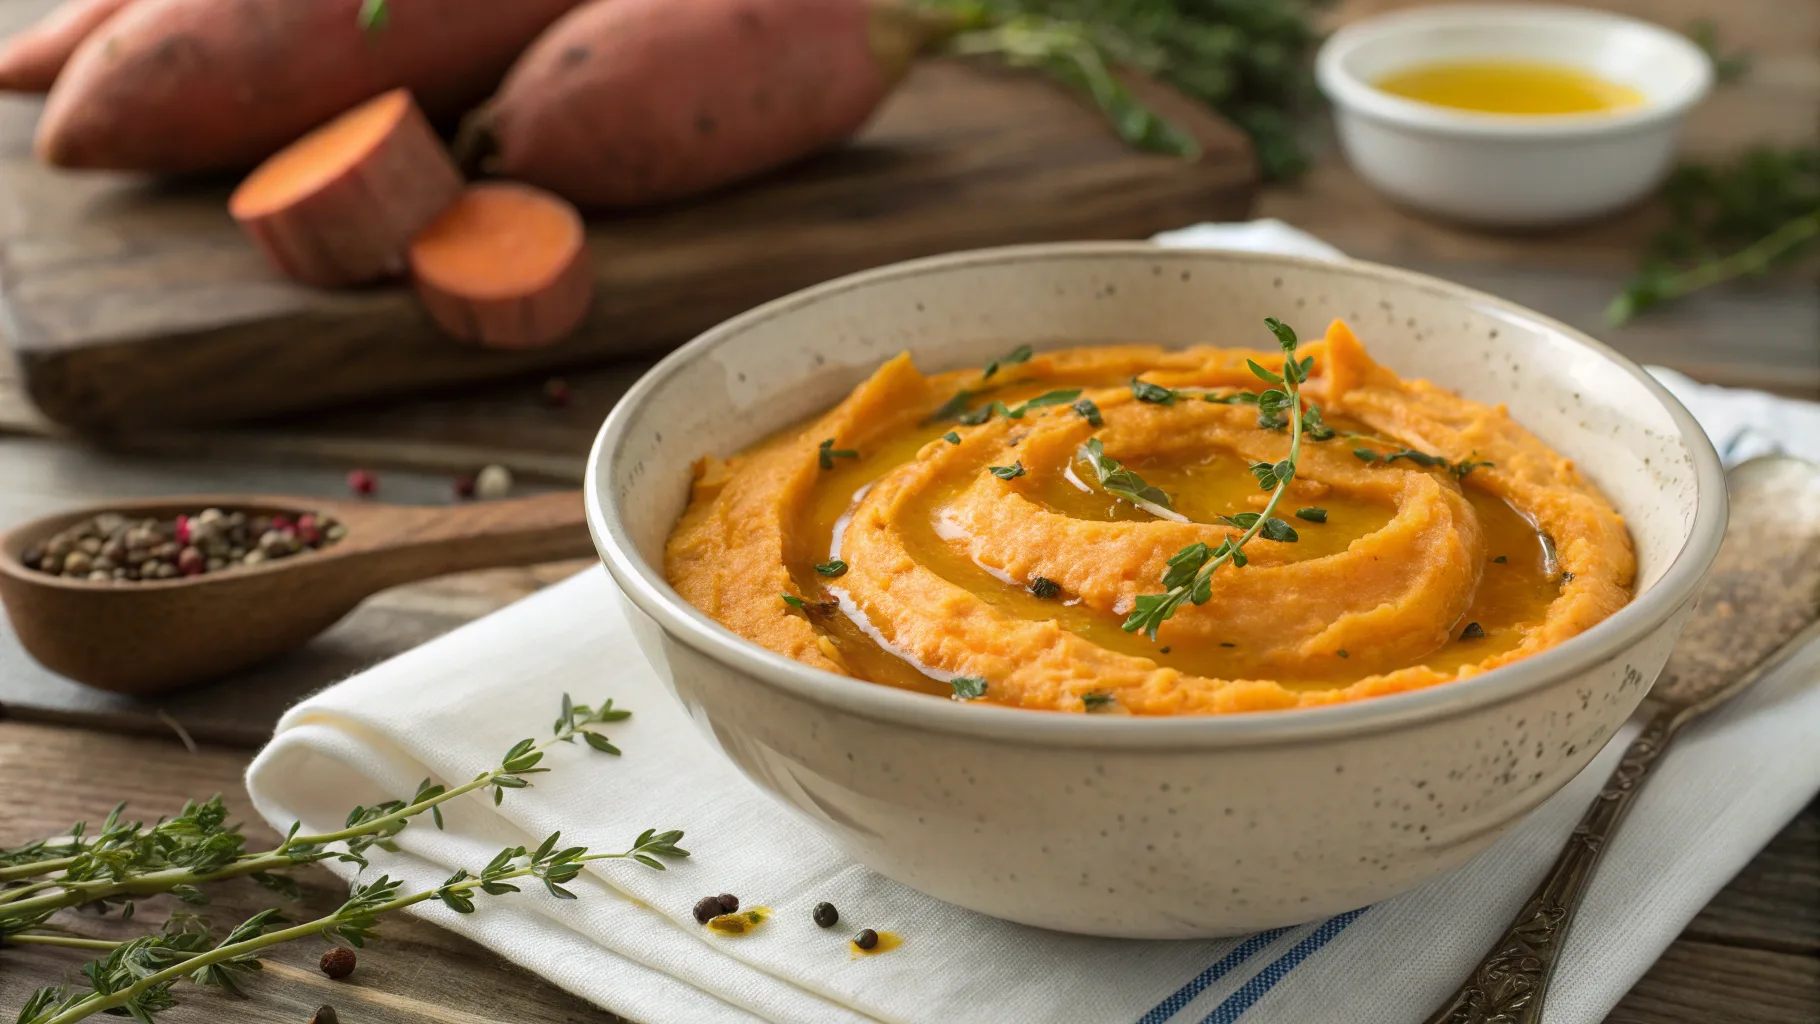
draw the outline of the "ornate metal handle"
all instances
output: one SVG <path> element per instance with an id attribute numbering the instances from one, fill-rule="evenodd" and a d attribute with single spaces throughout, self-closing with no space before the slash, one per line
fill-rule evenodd
<path id="1" fill-rule="evenodd" d="M 1665 747 L 1686 717 L 1667 707 L 1655 714 L 1624 754 L 1619 765 L 1586 812 L 1545 879 L 1460 989 L 1426 1024 L 1541 1024 L 1545 997 L 1564 939 L 1603 851 Z"/>

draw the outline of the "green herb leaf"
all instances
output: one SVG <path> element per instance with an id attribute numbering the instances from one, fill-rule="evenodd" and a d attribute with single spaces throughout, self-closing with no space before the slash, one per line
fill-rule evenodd
<path id="1" fill-rule="evenodd" d="M 1129 387 L 1135 397 L 1141 402 L 1168 406 L 1174 404 L 1180 392 L 1150 382 L 1144 381 L 1134 376 L 1129 380 Z"/>
<path id="2" fill-rule="evenodd" d="M 1103 419 L 1100 410 L 1092 400 L 1082 399 L 1072 404 L 1074 410 L 1089 422 L 1090 426 L 1097 428 L 1103 426 Z"/>
<path id="3" fill-rule="evenodd" d="M 1019 346 L 1007 354 L 988 363 L 982 373 L 982 379 L 989 379 L 994 376 L 1003 365 L 1012 365 L 1024 363 L 1031 359 L 1034 353 L 1033 347 L 1027 344 Z"/>
<path id="4" fill-rule="evenodd" d="M 975 392 L 963 389 L 958 391 L 941 406 L 936 409 L 924 422 L 929 423 L 958 418 L 968 410 L 976 396 Z"/>
<path id="5" fill-rule="evenodd" d="M 958 676 L 950 680 L 955 699 L 966 700 L 974 700 L 982 698 L 985 694 L 988 686 L 987 682 L 983 677 L 969 676 Z"/>
<path id="6" fill-rule="evenodd" d="M 1259 404 L 1260 397 L 1257 393 L 1246 391 L 1236 391 L 1220 395 L 1206 394 L 1201 397 L 1204 402 L 1216 404 Z"/>
<path id="7" fill-rule="evenodd" d="M 1316 507 L 1298 509 L 1295 514 L 1297 517 L 1310 522 L 1321 523 L 1327 522 L 1327 510 Z"/>
<path id="8" fill-rule="evenodd" d="M 1332 440 L 1336 435 L 1336 431 L 1324 422 L 1319 407 L 1311 405 L 1302 415 L 1302 429 L 1305 437 L 1315 441 Z"/>
<path id="9" fill-rule="evenodd" d="M 846 449 L 836 449 L 832 447 L 835 442 L 833 438 L 828 438 L 821 442 L 818 449 L 819 465 L 824 470 L 830 470 L 834 468 L 834 458 L 855 459 L 859 457 L 857 451 Z"/>
<path id="10" fill-rule="evenodd" d="M 950 431 L 942 435 L 942 439 L 953 445 L 957 445 L 961 443 L 961 436 L 956 432 Z"/>
<path id="11" fill-rule="evenodd" d="M 802 598 L 786 593 L 780 595 L 783 602 L 790 607 L 801 610 L 806 608 L 806 603 Z"/>
<path id="12" fill-rule="evenodd" d="M 1246 362 L 1252 373 L 1260 379 L 1272 384 L 1281 384 L 1286 382 L 1283 376 L 1262 366 L 1253 360 L 1248 358 Z"/>
<path id="13" fill-rule="evenodd" d="M 1100 691 L 1092 691 L 1082 695 L 1082 702 L 1085 710 L 1090 712 L 1098 710 L 1117 703 L 1116 697 L 1111 693 Z"/>
<path id="14" fill-rule="evenodd" d="M 1040 599 L 1049 599 L 1058 595 L 1062 588 L 1058 583 L 1039 575 L 1032 579 L 1028 588 L 1031 594 Z"/>
<path id="15" fill-rule="evenodd" d="M 1468 459 L 1449 466 L 1449 472 L 1458 480 L 1463 480 L 1476 469 L 1483 467 L 1490 468 L 1496 465 L 1490 461 L 1475 461 Z"/>
<path id="16" fill-rule="evenodd" d="M 1172 500 L 1164 491 L 1149 484 L 1139 475 L 1123 466 L 1120 462 L 1105 455 L 1102 442 L 1096 437 L 1088 440 L 1079 452 L 1093 469 L 1100 486 L 1105 493 L 1135 503 L 1146 503 L 1173 512 Z"/>
<path id="17" fill-rule="evenodd" d="M 1025 475 L 1026 470 L 1018 460 L 1012 466 L 989 466 L 990 473 L 1001 480 L 1011 480 Z"/>
<path id="18" fill-rule="evenodd" d="M 1260 531 L 1260 535 L 1269 540 L 1286 543 L 1293 543 L 1299 541 L 1299 536 L 1292 526 L 1283 520 L 1273 517 L 1265 519 Z"/>
<path id="19" fill-rule="evenodd" d="M 836 578 L 845 574 L 848 569 L 848 564 L 839 558 L 814 565 L 815 572 L 824 577 Z"/>
<path id="20" fill-rule="evenodd" d="M 1474 621 L 1467 624 L 1462 631 L 1460 639 L 1465 640 L 1482 639 L 1486 637 L 1486 632 L 1478 622 Z"/>
<path id="21" fill-rule="evenodd" d="M 1020 405 L 1017 409 L 1017 413 L 1021 416 L 1022 412 L 1032 409 L 1072 404 L 1081 394 L 1081 388 L 1053 390 L 1030 399 Z"/>
<path id="22" fill-rule="evenodd" d="M 363 31 L 370 33 L 376 33 L 384 30 L 389 23 L 389 10 L 387 0 L 363 0 L 358 13 L 358 22 Z"/>

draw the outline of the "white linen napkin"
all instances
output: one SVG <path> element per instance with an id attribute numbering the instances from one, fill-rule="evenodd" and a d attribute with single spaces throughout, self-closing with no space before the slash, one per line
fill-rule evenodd
<path id="1" fill-rule="evenodd" d="M 384 872 L 430 889 L 458 867 L 478 868 L 503 846 L 532 845 L 559 828 L 566 844 L 621 850 L 645 827 L 682 828 L 693 857 L 661 873 L 617 860 L 570 883 L 580 899 L 562 902 L 537 891 L 480 899 L 476 914 L 458 915 L 432 902 L 421 913 L 602 1006 L 640 1023 L 863 1022 L 1154 1024 L 1415 1024 L 1449 994 L 1538 882 L 1636 728 L 1630 725 L 1583 773 L 1508 836 L 1463 868 L 1403 896 L 1327 920 L 1228 941 L 1145 942 L 1087 939 L 1011 925 L 940 903 L 875 875 L 844 857 L 717 755 L 639 656 L 611 582 L 598 567 L 323 692 L 289 712 L 247 774 L 254 805 L 275 828 L 338 829 L 352 803 L 410 797 L 421 779 L 464 780 L 490 768 L 516 739 L 546 733 L 565 691 L 585 703 L 609 696 L 636 714 L 609 730 L 623 757 L 564 747 L 544 762 L 554 770 L 498 805 L 470 796 L 445 807 L 446 831 L 417 823 L 398 836 L 399 853 L 375 852 L 368 877 Z M 1548 1024 L 1598 1023 L 1712 896 L 1820 789 L 1820 647 L 1814 647 L 1687 734 L 1662 763 L 1606 857 L 1564 951 L 1565 964 L 1549 996 Z M 1820 460 L 1820 407 L 1703 386 L 1659 373 L 1731 455 L 1757 454 L 1773 438 L 1807 443 L 1797 454 Z M 1289 251 L 1342 259 L 1334 249 L 1276 221 L 1202 226 L 1158 238 L 1166 244 Z M 696 898 L 725 890 L 777 910 L 774 920 L 744 938 L 712 936 L 690 917 Z M 850 958 L 845 938 L 864 926 L 903 934 L 903 946 L 882 957 Z M 842 910 L 841 925 L 825 932 L 810 921 L 810 907 L 826 899 Z"/>

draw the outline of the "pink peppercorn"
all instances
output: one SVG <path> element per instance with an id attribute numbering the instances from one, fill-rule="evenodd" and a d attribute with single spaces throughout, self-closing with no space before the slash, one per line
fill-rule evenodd
<path id="1" fill-rule="evenodd" d="M 549 405 L 559 408 L 567 407 L 570 403 L 572 395 L 570 387 L 566 381 L 559 377 L 547 379 L 543 387 L 543 397 Z"/>
<path id="2" fill-rule="evenodd" d="M 312 514 L 307 513 L 300 515 L 295 525 L 295 532 L 299 540 L 307 545 L 315 545 L 320 538 L 320 530 L 316 517 Z"/>
<path id="3" fill-rule="evenodd" d="M 285 531 L 291 529 L 293 525 L 289 517 L 283 514 L 274 514 L 271 518 L 271 528 L 276 530 Z"/>
<path id="4" fill-rule="evenodd" d="M 462 475 L 453 480 L 452 489 L 454 495 L 457 500 L 466 500 L 471 499 L 475 496 L 476 481 L 474 475 Z"/>
<path id="5" fill-rule="evenodd" d="M 194 547 L 185 547 L 180 552 L 177 559 L 177 569 L 185 576 L 199 575 L 206 570 L 206 559 L 200 550 Z"/>
<path id="6" fill-rule="evenodd" d="M 353 493 L 360 496 L 370 496 L 376 492 L 378 485 L 376 477 L 372 472 L 362 469 L 356 469 L 349 473 L 347 479 L 348 486 Z"/>
<path id="7" fill-rule="evenodd" d="M 183 515 L 175 516 L 174 537 L 175 542 L 180 545 L 188 545 L 192 537 L 192 530 L 190 517 Z"/>

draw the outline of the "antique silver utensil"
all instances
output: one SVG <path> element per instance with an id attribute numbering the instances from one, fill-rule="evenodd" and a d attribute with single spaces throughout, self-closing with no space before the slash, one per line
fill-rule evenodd
<path id="1" fill-rule="evenodd" d="M 1682 728 L 1741 692 L 1820 635 L 1820 465 L 1773 455 L 1745 462 L 1728 473 L 1731 520 L 1710 578 L 1663 671 L 1640 709 L 1650 718 L 1578 825 L 1546 878 L 1454 996 L 1428 1020 L 1428 1024 L 1540 1024 L 1547 991 L 1567 933 L 1601 855 L 1666 748 Z"/>

